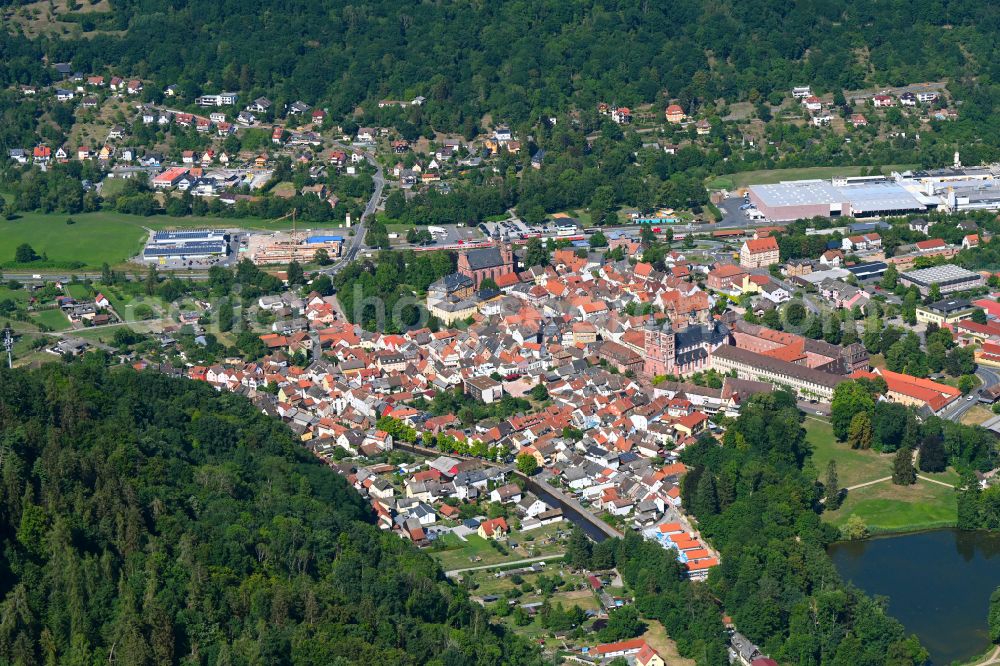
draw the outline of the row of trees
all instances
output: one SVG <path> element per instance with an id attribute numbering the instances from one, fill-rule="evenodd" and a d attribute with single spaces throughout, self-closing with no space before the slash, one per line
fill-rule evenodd
<path id="1" fill-rule="evenodd" d="M 992 434 L 980 427 L 968 426 L 931 415 L 919 422 L 913 409 L 892 403 L 876 402 L 876 397 L 885 391 L 884 382 L 879 378 L 873 382 L 864 379 L 842 382 L 835 388 L 831 408 L 831 421 L 834 434 L 838 440 L 847 442 L 854 448 L 872 448 L 885 452 L 901 450 L 920 450 L 920 470 L 931 472 L 943 471 L 950 464 L 960 470 L 990 470 L 996 462 L 997 453 Z"/>

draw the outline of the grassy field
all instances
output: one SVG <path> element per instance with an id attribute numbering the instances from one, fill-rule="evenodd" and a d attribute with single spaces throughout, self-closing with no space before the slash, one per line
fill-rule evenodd
<path id="1" fill-rule="evenodd" d="M 143 217 L 107 212 L 97 212 L 70 216 L 61 214 L 26 213 L 15 220 L 3 223 L 4 232 L 0 237 L 0 264 L 13 261 L 16 248 L 23 243 L 28 243 L 40 254 L 45 253 L 52 262 L 83 262 L 87 268 L 100 268 L 102 264 L 120 265 L 139 253 L 148 235 L 147 229 L 196 228 L 213 227 L 270 230 L 291 228 L 292 220 L 268 221 L 255 218 L 238 219 L 232 218 L 190 217 L 175 218 L 166 216 Z M 67 225 L 66 221 L 71 216 L 76 224 Z"/>
<path id="2" fill-rule="evenodd" d="M 139 252 L 146 237 L 140 222 L 144 218 L 114 214 L 96 213 L 72 216 L 76 224 L 66 225 L 67 216 L 25 213 L 15 220 L 4 223 L 4 232 L 0 237 L 0 262 L 13 262 L 16 247 L 24 243 L 30 244 L 38 254 L 46 254 L 52 262 L 68 262 L 79 261 L 90 267 L 99 268 L 104 261 L 113 264 L 122 263 Z"/>
<path id="3" fill-rule="evenodd" d="M 949 466 L 944 472 L 936 473 L 918 472 L 919 475 L 925 477 L 939 481 L 953 486 L 958 485 L 961 480 L 961 476 L 954 468 Z"/>
<path id="4" fill-rule="evenodd" d="M 896 486 L 889 480 L 849 491 L 841 507 L 836 511 L 824 511 L 823 519 L 841 527 L 850 516 L 855 514 L 862 518 L 872 532 L 913 531 L 954 524 L 957 517 L 956 497 L 953 489 L 919 478 L 917 484 L 910 486 Z M 844 488 L 891 476 L 893 455 L 850 449 L 846 444 L 836 442 L 829 422 L 806 418 L 807 441 L 813 446 L 813 462 L 820 478 L 824 479 L 828 461 L 836 460 L 839 485 Z M 947 471 L 937 474 L 918 473 L 922 476 L 949 484 L 957 483 L 959 476 L 950 467 Z"/>
<path id="5" fill-rule="evenodd" d="M 519 558 L 502 555 L 485 540 L 477 535 L 469 535 L 464 542 L 453 534 L 448 534 L 439 538 L 437 542 L 445 544 L 448 550 L 430 550 L 431 555 L 439 560 L 443 569 L 448 570 L 491 564 L 499 564 L 505 561 L 512 561 Z"/>
<path id="6" fill-rule="evenodd" d="M 79 301 L 80 300 L 88 299 L 90 296 L 90 291 L 86 285 L 82 284 L 67 284 L 67 290 L 70 296 Z"/>
<path id="7" fill-rule="evenodd" d="M 129 326 L 126 322 L 97 328 L 85 328 L 73 332 L 71 337 L 78 338 L 98 343 L 109 344 L 113 343 L 115 331 L 119 328 Z M 138 327 L 129 327 L 133 329 Z"/>
<path id="8" fill-rule="evenodd" d="M 643 621 L 647 624 L 648 630 L 641 636 L 650 646 L 657 650 L 666 663 L 672 666 L 693 666 L 696 664 L 695 660 L 681 657 L 678 652 L 677 645 L 667 634 L 665 629 L 659 621 L 644 619 Z"/>
<path id="9" fill-rule="evenodd" d="M 0 300 L 10 299 L 18 303 L 26 303 L 28 299 L 28 292 L 24 289 L 11 289 L 5 286 L 0 286 Z"/>
<path id="10" fill-rule="evenodd" d="M 147 300 L 143 297 L 134 297 L 115 286 L 100 284 L 102 283 L 95 283 L 95 288 L 103 294 L 109 301 L 113 309 L 118 313 L 120 317 L 128 317 L 130 313 L 129 308 L 134 306 L 141 302 Z"/>
<path id="11" fill-rule="evenodd" d="M 474 595 L 483 596 L 494 594 L 499 595 L 513 588 L 520 586 L 514 584 L 510 575 L 498 579 L 491 571 L 475 571 L 462 574 L 463 579 L 468 578 L 475 582 Z M 521 574 L 522 580 L 534 584 L 541 574 L 550 578 L 555 577 L 570 581 L 573 588 L 585 587 L 587 592 L 593 596 L 584 577 L 579 574 L 571 573 L 563 563 L 547 565 L 540 574 L 526 574 Z"/>
<path id="12" fill-rule="evenodd" d="M 50 309 L 31 314 L 32 319 L 56 331 L 62 331 L 70 328 L 70 322 L 64 313 L 58 309 Z"/>
<path id="13" fill-rule="evenodd" d="M 957 519 L 957 499 L 954 491 L 941 485 L 918 479 L 917 484 L 910 486 L 897 486 L 888 481 L 850 491 L 843 504 L 837 511 L 824 513 L 824 519 L 838 526 L 843 525 L 850 515 L 859 515 L 873 533 L 911 531 L 954 525 Z"/>
<path id="14" fill-rule="evenodd" d="M 564 545 L 558 542 L 542 543 L 544 539 L 559 529 L 566 528 L 558 523 L 522 533 L 514 530 L 510 535 L 507 542 L 503 542 L 505 554 L 500 553 L 484 539 L 474 534 L 467 536 L 464 542 L 452 533 L 444 535 L 437 540 L 447 547 L 443 550 L 430 549 L 429 553 L 438 559 L 444 571 L 489 565 L 499 565 L 537 556 L 552 555 L 561 555 L 564 551 Z M 514 549 L 510 548 L 509 543 L 518 543 L 518 548 Z M 534 537 L 532 541 L 526 541 L 524 537 Z M 533 554 L 537 548 L 537 555 Z"/>
<path id="15" fill-rule="evenodd" d="M 978 405 L 976 405 L 963 414 L 959 421 L 966 425 L 979 425 L 994 416 L 991 410 L 985 407 Z"/>
<path id="16" fill-rule="evenodd" d="M 836 442 L 829 422 L 807 417 L 804 424 L 806 429 L 807 439 L 813 449 L 813 462 L 821 479 L 825 478 L 826 468 L 830 460 L 835 460 L 837 465 L 838 480 L 841 487 L 847 487 L 885 477 L 891 475 L 892 455 L 883 455 L 871 450 L 865 451 L 852 449 L 845 443 Z"/>
<path id="17" fill-rule="evenodd" d="M 868 169 L 868 167 L 848 166 L 838 167 L 809 167 L 750 171 L 711 178 L 706 185 L 711 190 L 725 189 L 732 190 L 750 185 L 761 184 L 771 184 L 789 180 L 814 179 L 827 179 L 837 176 L 856 176 L 860 174 L 862 168 Z M 881 168 L 883 174 L 912 168 L 916 165 L 888 165 Z"/>

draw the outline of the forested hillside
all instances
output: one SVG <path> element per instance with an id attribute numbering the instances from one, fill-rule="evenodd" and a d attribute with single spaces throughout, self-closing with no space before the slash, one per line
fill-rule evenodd
<path id="1" fill-rule="evenodd" d="M 445 579 L 431 559 L 393 535 L 382 534 L 369 523 L 369 510 L 343 480 L 296 445 L 285 425 L 262 416 L 246 400 L 199 384 L 123 369 L 107 370 L 97 358 L 68 366 L 50 365 L 34 372 L 0 370 L 0 661 L 6 664 L 332 664 L 361 663 L 424 664 L 534 664 L 539 660 L 526 641 L 502 634 Z"/>
<path id="2" fill-rule="evenodd" d="M 0 47 L 0 85 L 48 77 L 40 58 L 45 53 L 51 62 L 70 61 L 80 71 L 99 71 L 108 65 L 125 75 L 139 76 L 164 85 L 177 83 L 190 98 L 201 91 L 238 90 L 248 99 L 259 93 L 274 95 L 279 103 L 296 99 L 327 105 L 335 115 L 383 98 L 407 99 L 425 95 L 429 105 L 408 110 L 439 127 L 473 126 L 487 112 L 509 122 L 527 121 L 571 105 L 588 109 L 597 101 L 630 105 L 677 97 L 687 109 L 705 99 L 756 100 L 798 84 L 810 84 L 820 91 L 951 78 L 997 80 L 1000 64 L 991 51 L 1000 26 L 1000 5 L 978 0 L 890 0 L 872 3 L 855 0 L 672 0 L 510 0 L 497 2 L 386 0 L 351 2 L 344 0 L 111 0 L 112 12 L 78 11 L 60 15 L 85 31 L 53 38 L 54 30 L 32 43 L 8 37 Z"/>

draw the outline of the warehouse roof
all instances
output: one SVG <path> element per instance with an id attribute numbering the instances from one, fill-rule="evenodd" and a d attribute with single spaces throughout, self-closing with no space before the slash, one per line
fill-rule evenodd
<path id="1" fill-rule="evenodd" d="M 911 282 L 924 285 L 958 282 L 979 278 L 979 274 L 970 271 L 954 264 L 945 264 L 941 265 L 902 273 L 901 277 Z"/>
<path id="2" fill-rule="evenodd" d="M 847 185 L 839 188 L 851 205 L 851 209 L 853 214 L 880 212 L 924 210 L 925 206 L 921 203 L 903 187 L 893 182 L 875 182 L 869 183 Z"/>
<path id="3" fill-rule="evenodd" d="M 822 180 L 802 180 L 800 181 L 787 181 L 775 184 L 759 185 L 752 185 L 748 188 L 765 204 L 769 207 L 842 203 L 844 199 L 838 190 L 830 182 Z"/>
<path id="4" fill-rule="evenodd" d="M 162 244 L 146 247 L 143 252 L 144 257 L 160 257 L 194 255 L 221 254 L 225 253 L 226 245 L 225 241 L 199 241 L 173 245 L 167 244 Z"/>
<path id="5" fill-rule="evenodd" d="M 811 205 L 824 205 L 850 203 L 852 213 L 867 213 L 919 210 L 926 208 L 914 196 L 903 187 L 895 182 L 883 181 L 833 185 L 831 181 L 821 180 L 798 180 L 766 185 L 752 185 L 749 189 L 768 207 Z"/>

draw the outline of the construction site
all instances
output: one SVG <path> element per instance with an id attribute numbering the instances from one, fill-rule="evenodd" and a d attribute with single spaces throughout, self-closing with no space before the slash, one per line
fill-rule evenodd
<path id="1" fill-rule="evenodd" d="M 339 258 L 344 241 L 343 236 L 326 234 L 321 231 L 294 231 L 290 232 L 256 233 L 249 237 L 247 251 L 252 262 L 257 265 L 278 264 L 285 264 L 295 261 L 301 263 L 310 263 L 315 260 L 317 252 L 324 250 L 330 259 Z"/>

